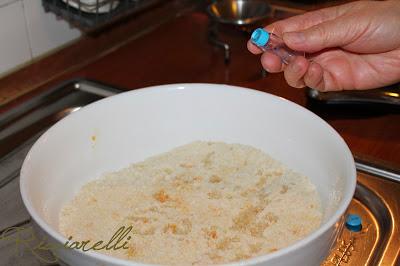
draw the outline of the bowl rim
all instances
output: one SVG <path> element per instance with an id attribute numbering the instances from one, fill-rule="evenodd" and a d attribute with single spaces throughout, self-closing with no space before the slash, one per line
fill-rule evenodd
<path id="1" fill-rule="evenodd" d="M 298 104 L 282 97 L 265 92 L 249 88 L 224 84 L 202 83 L 176 83 L 161 85 L 151 86 L 124 92 L 108 97 L 99 100 L 80 108 L 79 112 L 74 112 L 57 122 L 42 134 L 30 149 L 23 162 L 20 173 L 20 191 L 23 202 L 28 212 L 40 229 L 60 244 L 64 244 L 68 239 L 47 223 L 44 218 L 37 213 L 30 200 L 26 186 L 27 175 L 26 168 L 40 143 L 51 133 L 53 128 L 59 127 L 65 120 L 72 119 L 82 111 L 91 109 L 110 101 L 115 101 L 120 98 L 146 93 L 155 93 L 166 90 L 175 92 L 181 90 L 197 90 L 197 87 L 208 87 L 212 86 L 216 89 L 240 92 L 248 94 L 255 94 L 264 97 L 269 97 L 275 101 L 291 106 L 297 111 L 305 114 L 317 121 L 339 141 L 343 149 L 343 154 L 350 163 L 351 173 L 346 179 L 350 185 L 348 193 L 344 195 L 335 212 L 317 229 L 305 237 L 286 247 L 274 252 L 244 260 L 217 265 L 230 266 L 251 265 L 271 260 L 293 252 L 302 247 L 307 245 L 325 233 L 338 222 L 348 207 L 354 195 L 357 179 L 356 169 L 353 155 L 348 146 L 339 133 L 324 120 L 309 110 Z M 72 252 L 77 252 L 96 260 L 116 265 L 127 266 L 149 266 L 157 264 L 150 264 L 123 259 L 113 257 L 93 251 L 84 252 L 81 250 L 71 249 Z"/>

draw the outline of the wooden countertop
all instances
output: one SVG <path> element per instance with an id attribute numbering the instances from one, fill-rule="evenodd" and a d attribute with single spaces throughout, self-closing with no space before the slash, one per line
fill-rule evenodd
<path id="1" fill-rule="evenodd" d="M 203 12 L 190 12 L 177 18 L 171 19 L 151 32 L 145 32 L 136 38 L 123 35 L 123 30 L 116 29 L 117 34 L 113 33 L 115 43 L 120 40 L 123 44 L 97 50 L 101 55 L 60 73 L 50 80 L 43 79 L 39 82 L 34 76 L 30 76 L 36 88 L 34 93 L 45 90 L 60 81 L 71 78 L 83 77 L 100 81 L 123 88 L 133 89 L 160 84 L 196 82 L 207 83 L 223 83 L 243 86 L 275 94 L 307 107 L 307 100 L 303 89 L 295 89 L 288 86 L 285 82 L 281 74 L 268 74 L 264 79 L 261 75 L 261 67 L 258 56 L 251 55 L 246 48 L 247 34 L 235 31 L 230 31 L 222 36 L 232 44 L 232 56 L 230 65 L 224 65 L 223 52 L 218 48 L 214 47 L 208 42 L 207 33 L 209 22 L 208 18 Z M 355 155 L 390 164 L 393 168 L 400 168 L 400 112 L 374 112 L 353 108 L 353 110 L 342 110 L 338 107 L 329 111 L 322 109 L 312 109 L 336 129 L 343 137 Z M 0 88 L 0 97 L 9 94 L 11 85 L 15 84 L 7 78 L 0 81 L 6 87 Z M 44 72 L 52 72 L 52 68 L 59 69 L 63 64 L 46 59 Z M 3 97 L 3 103 L 9 102 L 0 111 L 8 109 L 21 102 L 32 93 L 14 102 Z M 67 61 L 75 60 L 73 50 L 69 48 L 65 51 L 68 55 Z M 53 56 L 53 60 L 61 60 L 63 51 Z M 85 45 L 89 46 L 94 43 L 93 39 L 87 39 Z M 25 87 L 21 85 L 15 85 L 23 92 Z M 36 69 L 34 73 L 44 74 L 40 69 Z M 24 73 L 25 77 L 29 77 L 29 73 Z M 137 22 L 132 27 L 139 27 Z M 99 41 L 107 42 L 100 37 Z M 28 87 L 29 80 L 24 83 Z"/>

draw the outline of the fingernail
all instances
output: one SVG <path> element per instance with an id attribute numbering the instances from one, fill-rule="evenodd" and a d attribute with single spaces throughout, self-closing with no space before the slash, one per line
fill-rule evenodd
<path id="1" fill-rule="evenodd" d="M 304 33 L 298 32 L 291 32 L 286 34 L 288 35 L 286 36 L 291 42 L 296 43 L 301 43 L 305 42 L 305 37 Z"/>

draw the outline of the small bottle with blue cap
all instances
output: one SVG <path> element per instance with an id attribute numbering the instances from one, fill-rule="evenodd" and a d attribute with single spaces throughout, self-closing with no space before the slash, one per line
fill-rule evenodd
<path id="1" fill-rule="evenodd" d="M 254 30 L 251 36 L 251 42 L 261 49 L 263 51 L 270 51 L 279 56 L 284 64 L 288 64 L 297 56 L 304 56 L 304 53 L 294 51 L 289 48 L 284 44 L 283 40 L 276 35 L 268 32 L 261 28 L 257 28 L 259 29 Z"/>

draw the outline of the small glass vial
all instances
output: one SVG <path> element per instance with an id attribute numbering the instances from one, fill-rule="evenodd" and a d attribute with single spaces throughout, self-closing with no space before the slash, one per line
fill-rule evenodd
<path id="1" fill-rule="evenodd" d="M 252 33 L 251 38 L 251 42 L 261 49 L 263 51 L 270 51 L 279 56 L 284 64 L 289 64 L 297 56 L 303 56 L 304 58 L 304 53 L 300 52 L 294 51 L 289 48 L 284 44 L 283 40 L 276 35 L 268 32 L 261 28 L 258 28 Z"/>

